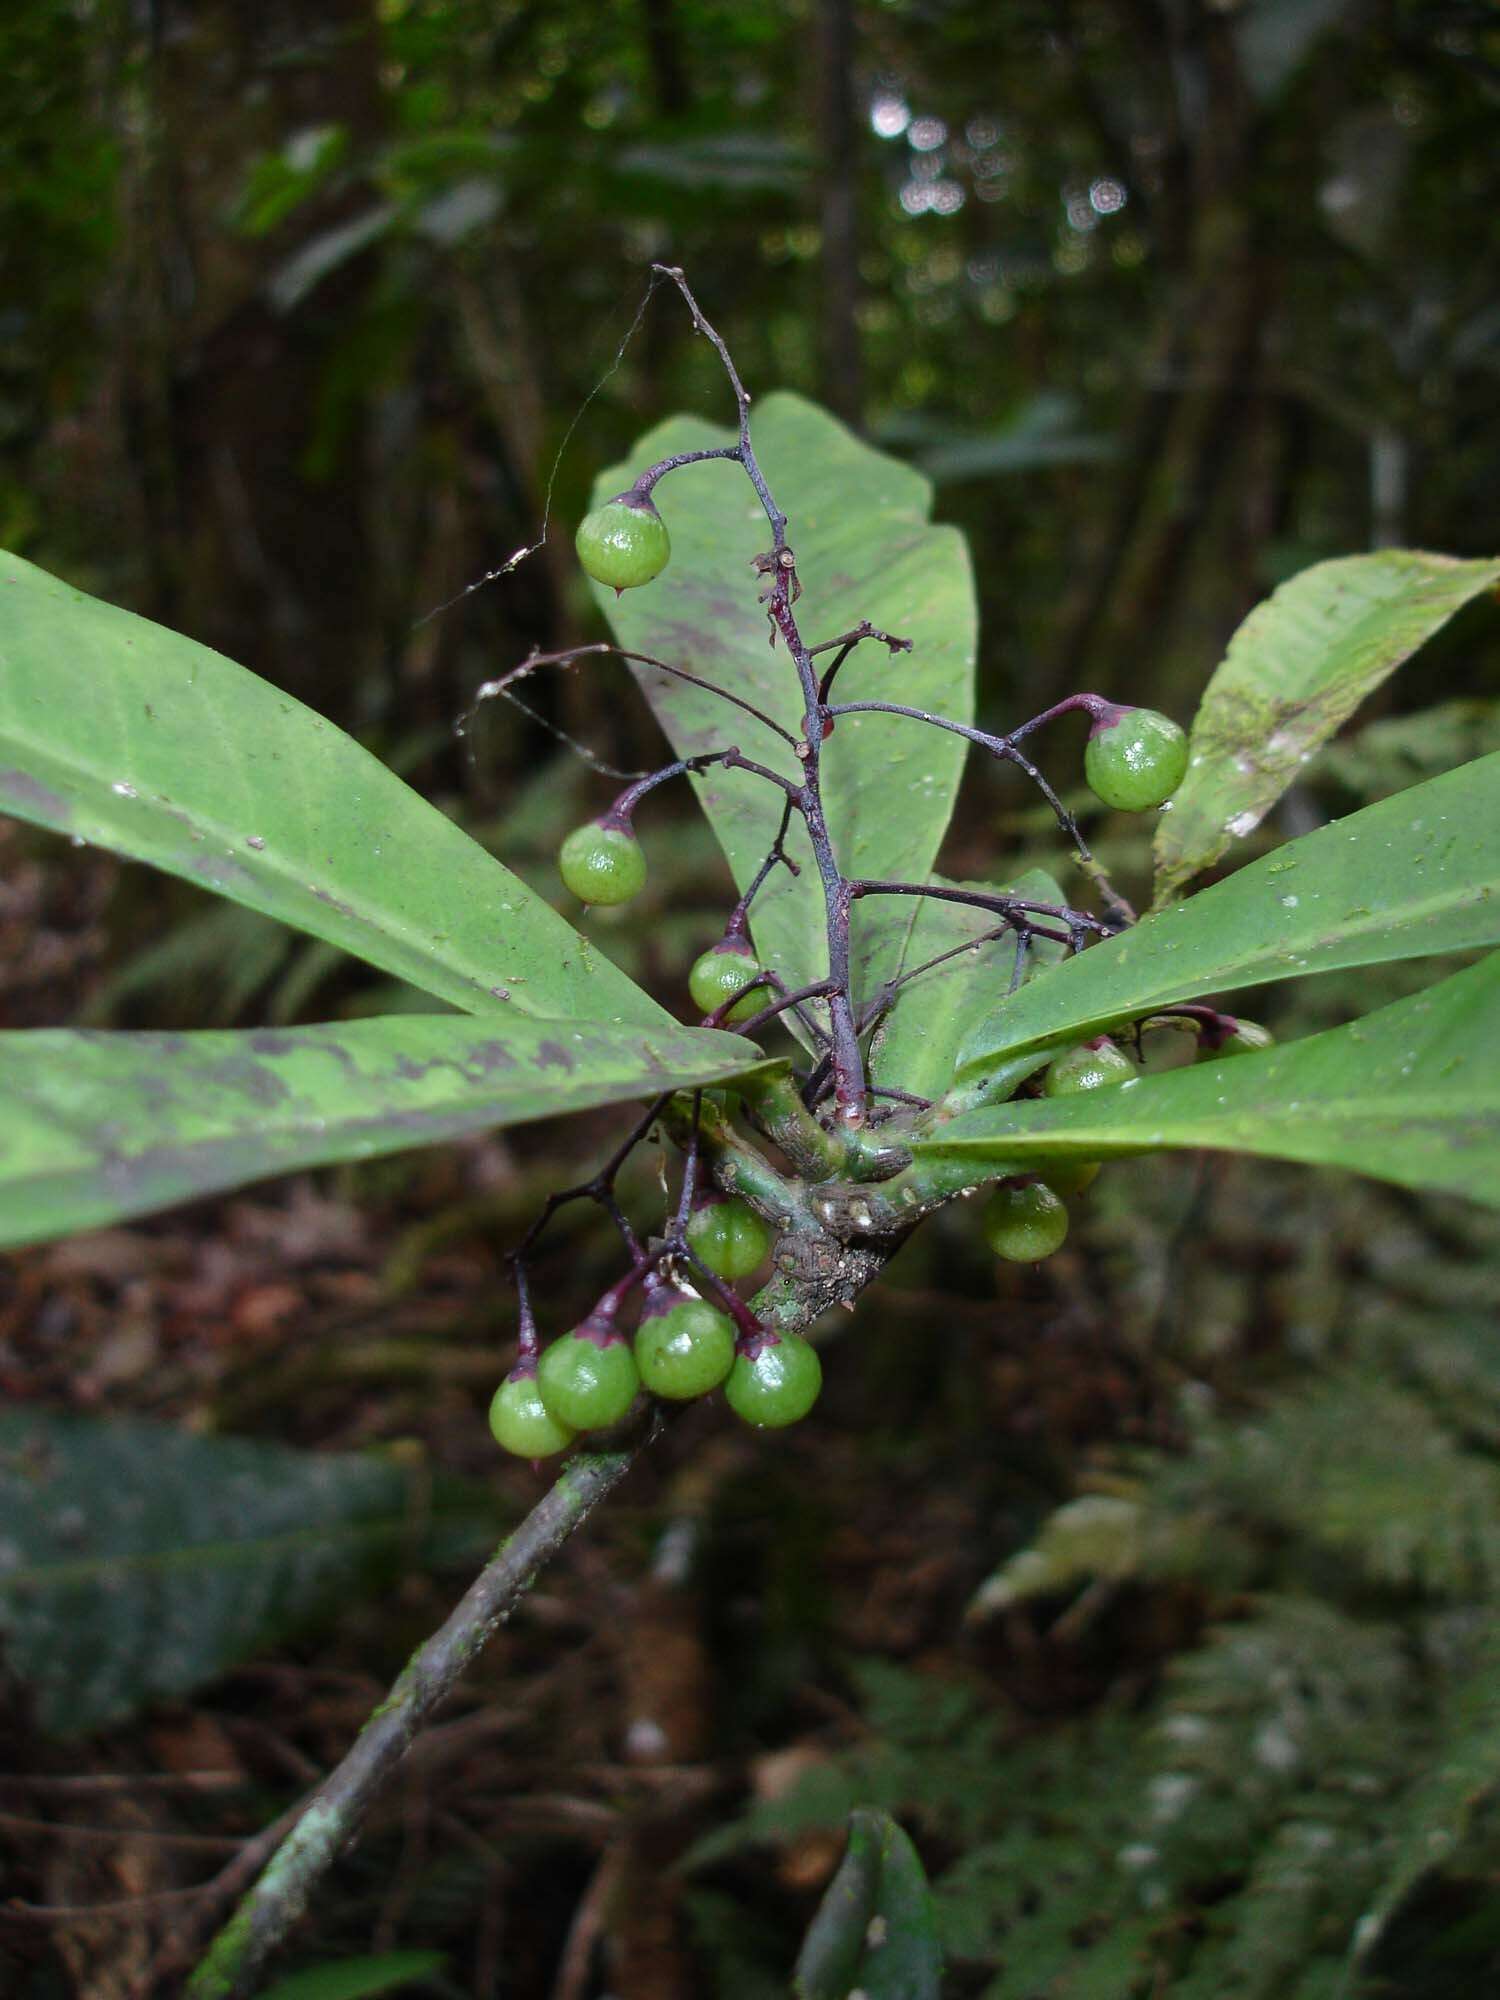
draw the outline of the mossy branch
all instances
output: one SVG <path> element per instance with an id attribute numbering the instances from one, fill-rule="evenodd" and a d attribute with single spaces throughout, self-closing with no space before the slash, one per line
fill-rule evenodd
<path id="1" fill-rule="evenodd" d="M 621 1450 L 582 1455 L 573 1460 L 480 1574 L 443 1626 L 414 1652 L 383 1703 L 372 1713 L 348 1753 L 324 1782 L 212 1944 L 188 1984 L 189 2000 L 243 2000 L 255 1990 L 260 1970 L 306 1909 L 325 1872 L 358 1832 L 374 1800 L 421 1729 L 545 1565 L 606 1495 L 622 1482 L 646 1441 L 643 1436 Z"/>

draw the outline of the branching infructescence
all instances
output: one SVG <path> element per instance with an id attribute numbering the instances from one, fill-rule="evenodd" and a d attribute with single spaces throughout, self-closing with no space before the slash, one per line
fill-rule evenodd
<path id="1" fill-rule="evenodd" d="M 646 586 L 670 561 L 670 539 L 652 495 L 679 468 L 717 460 L 747 476 L 769 525 L 771 547 L 753 562 L 774 645 L 786 647 L 802 709 L 798 735 L 740 695 L 670 662 L 603 643 L 531 657 L 478 692 L 521 703 L 514 684 L 545 668 L 570 669 L 589 658 L 627 659 L 714 695 L 766 728 L 795 754 L 795 778 L 742 755 L 733 741 L 636 774 L 619 772 L 563 735 L 591 767 L 626 784 L 606 811 L 568 836 L 559 859 L 565 884 L 587 902 L 624 903 L 644 885 L 647 864 L 633 826 L 637 807 L 664 782 L 719 766 L 772 785 L 783 798 L 778 832 L 722 928 L 693 966 L 690 987 L 702 1025 L 751 1036 L 790 1021 L 813 1054 L 804 1072 L 772 1058 L 725 1088 L 658 1097 L 591 1179 L 552 1195 L 510 1255 L 520 1305 L 517 1356 L 490 1409 L 496 1440 L 524 1458 L 566 1450 L 578 1434 L 605 1432 L 602 1451 L 578 1457 L 501 1552 L 442 1631 L 421 1650 L 215 1944 L 194 1982 L 195 1995 L 241 1995 L 362 1817 L 376 1786 L 497 1621 L 659 1425 L 660 1406 L 722 1389 L 734 1412 L 761 1429 L 799 1421 L 817 1399 L 822 1365 L 803 1332 L 833 1306 L 851 1306 L 922 1217 L 985 1181 L 1002 1184 L 984 1226 L 1000 1257 L 1047 1255 L 1066 1235 L 1064 1197 L 1087 1185 L 1093 1162 L 1059 1162 L 1052 1180 L 1027 1165 L 975 1167 L 911 1145 L 963 1110 L 1038 1086 L 1056 1095 L 1119 1084 L 1136 1073 L 1132 1058 L 1105 1038 L 1069 1050 L 1034 1052 L 951 1088 L 940 1102 L 868 1073 L 870 1047 L 902 993 L 940 966 L 1010 935 L 1015 954 L 991 998 L 1016 990 L 1038 939 L 1075 953 L 1133 922 L 1059 796 L 1019 745 L 1047 721 L 1078 711 L 1091 719 L 1085 775 L 1103 802 L 1127 810 L 1161 804 L 1182 776 L 1186 740 L 1166 718 L 1078 693 L 1003 736 L 902 703 L 829 700 L 835 681 L 865 643 L 910 652 L 912 642 L 867 622 L 809 647 L 793 610 L 802 593 L 787 523 L 753 450 L 749 396 L 728 351 L 677 269 L 658 265 L 720 357 L 737 402 L 737 441 L 662 459 L 587 518 L 579 532 L 579 558 L 595 580 L 618 591 Z M 1108 914 L 981 888 L 852 876 L 839 861 L 823 809 L 822 755 L 840 717 L 881 712 L 954 733 L 1023 773 L 1041 791 Z M 619 1235 L 625 1267 L 571 1332 L 543 1347 L 533 1307 L 527 1262 L 558 1209 L 583 1199 L 601 1208 Z M 853 905 L 872 896 L 930 899 L 988 913 L 992 926 L 857 994 L 851 976 L 850 930 Z M 803 825 L 823 893 L 827 975 L 791 988 L 750 941 L 754 900 L 777 868 L 800 872 L 786 844 L 794 819 Z M 681 1175 L 656 1235 L 640 1232 L 615 1195 L 620 1169 L 654 1130 L 681 1155 Z M 1169 1010 L 1210 1055 L 1256 1045 L 1258 1029 L 1204 1007 Z M 749 1299 L 736 1287 L 760 1273 L 763 1282 Z M 622 1318 L 640 1300 L 633 1338 Z"/>
<path id="2" fill-rule="evenodd" d="M 579 559 L 592 578 L 617 592 L 649 584 L 670 560 L 670 538 L 654 503 L 657 487 L 680 468 L 710 461 L 738 468 L 749 480 L 770 528 L 771 548 L 753 561 L 774 644 L 784 644 L 796 676 L 802 728 L 798 736 L 741 696 L 658 658 L 612 648 L 594 648 L 680 678 L 752 715 L 796 752 L 797 778 L 744 756 L 732 742 L 635 775 L 600 817 L 570 834 L 560 855 L 564 882 L 586 902 L 628 901 L 646 879 L 633 819 L 639 804 L 667 779 L 716 767 L 742 771 L 782 793 L 778 833 L 714 942 L 694 962 L 688 984 L 703 1025 L 754 1034 L 787 1017 L 814 1054 L 801 1077 L 780 1064 L 739 1080 L 735 1092 L 697 1098 L 689 1115 L 677 1099 L 662 1121 L 685 1161 L 676 1215 L 647 1249 L 629 1232 L 611 1192 L 620 1164 L 664 1107 L 659 1106 L 594 1181 L 548 1203 L 543 1224 L 561 1199 L 587 1194 L 607 1209 L 621 1231 L 630 1266 L 551 1356 L 537 1360 L 524 1340 L 516 1368 L 523 1385 L 538 1370 L 539 1400 L 567 1428 L 617 1421 L 633 1382 L 617 1312 L 628 1294 L 641 1290 L 658 1365 L 668 1280 L 700 1285 L 736 1326 L 733 1405 L 755 1421 L 781 1421 L 816 1390 L 815 1374 L 799 1357 L 782 1357 L 801 1388 L 766 1402 L 775 1336 L 697 1257 L 684 1232 L 701 1171 L 718 1199 L 748 1194 L 749 1209 L 715 1219 L 713 1242 L 757 1242 L 757 1215 L 773 1223 L 796 1253 L 778 1264 L 806 1266 L 816 1238 L 836 1263 L 858 1238 L 897 1240 L 918 1217 L 956 1192 L 942 1169 L 914 1166 L 910 1139 L 953 1112 L 895 1081 L 869 1082 L 868 1047 L 901 993 L 923 976 L 976 946 L 972 939 L 938 952 L 863 995 L 853 990 L 849 937 L 854 904 L 871 897 L 930 899 L 986 912 L 998 921 L 977 942 L 1015 937 L 1007 993 L 1025 977 L 1031 945 L 1044 940 L 1074 954 L 1132 921 L 1091 855 L 1072 814 L 1019 745 L 1045 724 L 1077 711 L 1091 721 L 1086 773 L 1096 793 L 1115 805 L 1159 803 L 1183 774 L 1184 737 L 1165 717 L 1121 707 L 1092 692 L 1072 695 L 1003 736 L 915 706 L 876 700 L 831 701 L 835 681 L 863 644 L 910 652 L 911 641 L 866 621 L 814 646 L 804 640 L 793 608 L 802 594 L 785 513 L 771 492 L 751 440 L 750 399 L 724 341 L 705 318 L 680 270 L 659 265 L 720 357 L 737 403 L 738 433 L 734 444 L 676 453 L 642 470 L 628 488 L 593 511 L 578 532 Z M 1108 916 L 997 890 L 846 874 L 829 833 L 823 805 L 822 753 L 841 716 L 881 713 L 955 733 L 1028 776 L 1048 801 L 1079 862 L 1103 892 Z M 797 871 L 786 842 L 794 818 L 804 826 L 823 890 L 827 976 L 792 988 L 756 955 L 750 936 L 750 907 L 776 867 Z M 777 1147 L 797 1179 L 785 1180 L 735 1128 L 734 1104 L 752 1129 Z M 573 666 L 583 652 L 534 656 L 480 694 L 508 694 L 514 681 L 544 665 Z M 1037 1064 L 1012 1066 L 1009 1089 L 1021 1084 Z M 536 1232 L 515 1253 L 519 1277 Z M 1108 1064 L 1090 1059 L 1100 1081 Z"/>

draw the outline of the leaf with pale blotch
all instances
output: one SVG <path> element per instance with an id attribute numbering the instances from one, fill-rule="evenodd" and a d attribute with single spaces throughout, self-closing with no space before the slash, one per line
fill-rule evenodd
<path id="1" fill-rule="evenodd" d="M 826 1891 L 799 1953 L 792 1986 L 798 2000 L 938 2000 L 943 1973 L 932 1897 L 920 1859 L 908 1836 L 886 1811 L 860 1807 L 851 1815 L 848 1847 L 843 1862 Z"/>
<path id="2" fill-rule="evenodd" d="M 1401 1185 L 1457 1193 L 1500 1207 L 1500 1068 L 1493 1056 L 1500 1034 L 1500 953 L 1349 1025 L 1265 1052 L 1222 1059 L 1066 1098 L 1013 1102 L 962 1114 L 917 1143 L 917 1151 L 972 1162 L 976 1168 L 1025 1171 L 1041 1158 L 1106 1159 L 1174 1148 L 1210 1148 L 1350 1169 Z"/>
<path id="3" fill-rule="evenodd" d="M 963 1046 L 959 1072 L 980 1075 L 1021 1050 L 1070 1039 L 1139 1018 L 1162 1006 L 1312 973 L 1478 948 L 1500 942 L 1500 757 L 1500 752 L 1376 804 L 1290 844 L 1186 901 L 1154 913 L 1120 936 L 1092 947 L 1000 1005 Z"/>
<path id="4" fill-rule="evenodd" d="M 878 643 L 863 644 L 842 670 L 835 699 L 890 699 L 972 721 L 976 610 L 968 555 L 959 531 L 930 522 L 931 486 L 919 473 L 863 443 L 833 417 L 793 394 L 772 394 L 754 405 L 752 439 L 773 491 L 791 516 L 788 531 L 804 591 L 795 613 L 810 646 L 866 621 L 914 642 L 912 652 L 890 655 Z M 620 644 L 689 670 L 748 699 L 798 736 L 803 709 L 795 669 L 780 641 L 773 650 L 750 559 L 770 546 L 768 523 L 743 472 L 733 463 L 708 462 L 667 475 L 654 496 L 672 535 L 672 562 L 654 583 L 619 596 L 601 589 L 598 598 Z M 824 798 L 830 830 L 845 875 L 926 880 L 950 817 L 964 754 L 963 740 L 903 719 L 841 717 L 823 752 Z M 823 891 L 800 822 L 791 836 L 801 875 L 777 871 L 756 901 L 752 924 L 759 953 L 793 988 L 827 976 Z M 644 667 L 639 682 L 678 755 L 731 745 L 795 780 L 801 768 L 787 743 L 732 705 Z M 693 781 L 741 887 L 770 848 L 782 811 L 781 793 L 752 775 L 711 769 Z M 595 488 L 595 505 L 623 489 L 648 465 L 672 453 L 731 443 L 734 435 L 696 418 L 678 417 L 641 438 L 627 462 L 602 474 Z M 856 910 L 853 937 L 858 1000 L 895 971 L 900 934 L 866 904 Z"/>
<path id="5" fill-rule="evenodd" d="M 444 1497 L 434 1515 L 430 1483 L 374 1458 L 309 1454 L 274 1444 L 189 1435 L 161 1424 L 68 1417 L 14 1409 L 0 1412 L 0 1654 L 29 1697 L 42 1728 L 57 1734 L 95 1728 L 128 1715 L 150 1699 L 182 1695 L 375 1587 L 433 1547 L 433 1533 L 471 1545 L 477 1528 L 490 1535 L 489 1511 Z"/>
<path id="6" fill-rule="evenodd" d="M 273 1175 L 337 1161 L 364 1159 L 510 1124 L 732 1077 L 764 1060 L 756 1046 L 732 1034 L 671 1024 L 661 1032 L 613 1023 L 535 1020 L 513 1013 L 501 1019 L 409 1015 L 287 1030 L 212 1031 L 183 1034 L 34 1030 L 0 1034 L 0 1245 L 39 1241 Z"/>
<path id="7" fill-rule="evenodd" d="M 342 731 L 257 676 L 202 645 L 74 589 L 14 556 L 0 552 L 0 810 L 145 862 L 318 936 L 471 1013 L 623 1019 L 660 1026 L 664 1012 L 520 880 Z"/>
<path id="8" fill-rule="evenodd" d="M 1191 730 L 1189 772 L 1156 831 L 1156 899 L 1161 902 L 1255 828 L 1312 756 L 1372 691 L 1471 599 L 1500 582 L 1500 561 L 1464 561 L 1412 551 L 1386 550 L 1317 564 L 1284 584 L 1244 620 L 1208 685 Z"/>

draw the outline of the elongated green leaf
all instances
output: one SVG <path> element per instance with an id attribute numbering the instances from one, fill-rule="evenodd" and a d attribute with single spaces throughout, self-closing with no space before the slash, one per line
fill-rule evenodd
<path id="1" fill-rule="evenodd" d="M 900 963 L 903 975 L 950 950 L 960 954 L 915 978 L 898 992 L 890 1014 L 872 1043 L 871 1077 L 875 1083 L 929 1098 L 939 1097 L 951 1081 L 962 1038 L 990 1013 L 996 996 L 1006 994 L 1015 969 L 1016 938 L 1009 932 L 982 944 L 973 942 L 996 930 L 994 915 L 971 906 L 924 898 L 918 901 Z M 1039 902 L 1061 904 L 1066 900 L 1058 884 L 1042 870 L 1032 870 L 1009 885 L 949 884 L 934 878 L 941 886 L 978 888 Z M 1059 960 L 1065 947 L 1039 938 L 1028 947 L 1024 975 L 1027 979 Z"/>
<path id="2" fill-rule="evenodd" d="M 793 394 L 773 394 L 755 405 L 752 438 L 772 489 L 786 512 L 804 594 L 795 611 L 810 646 L 867 621 L 914 642 L 914 651 L 891 656 L 876 642 L 863 645 L 841 671 L 837 698 L 894 700 L 971 720 L 976 617 L 972 577 L 962 536 L 930 522 L 931 486 L 920 474 L 863 444 L 831 416 Z M 673 538 L 673 559 L 663 575 L 646 588 L 598 596 L 620 643 L 691 671 L 755 703 L 796 736 L 803 711 L 795 669 L 779 641 L 773 650 L 750 559 L 770 546 L 769 528 L 744 473 L 734 464 L 711 462 L 682 469 L 664 480 L 654 495 Z M 951 812 L 964 752 L 963 740 L 895 717 L 843 717 L 823 750 L 824 796 L 832 836 L 846 875 L 926 880 Z M 778 871 L 757 900 L 753 916 L 758 951 L 793 987 L 827 976 L 822 888 L 799 824 L 792 837 L 801 877 Z M 746 754 L 796 779 L 801 770 L 787 743 L 731 705 L 646 667 L 639 682 L 679 755 L 735 744 Z M 745 773 L 711 770 L 694 781 L 738 882 L 743 887 L 771 845 L 783 809 L 780 792 Z M 645 467 L 672 453 L 732 443 L 734 434 L 694 418 L 675 418 L 641 439 L 627 464 L 610 469 L 596 482 L 596 503 L 621 490 Z M 855 914 L 855 959 L 867 989 L 892 974 L 899 947 L 888 925 L 865 905 Z"/>
<path id="3" fill-rule="evenodd" d="M 1077 1098 L 1015 1102 L 962 1114 L 919 1145 L 919 1150 L 990 1163 L 1025 1163 L 1050 1155 L 1101 1159 L 1168 1148 L 1213 1148 L 1351 1169 L 1403 1185 L 1454 1192 L 1500 1206 L 1500 1068 L 1493 1055 L 1500 1033 L 1500 953 L 1355 1023 L 1270 1051 L 1142 1078 Z"/>
<path id="4" fill-rule="evenodd" d="M 294 1029 L 174 1034 L 36 1030 L 0 1035 L 0 1245 L 37 1241 L 271 1175 L 335 1161 L 366 1158 L 514 1123 L 729 1077 L 763 1060 L 755 1046 L 730 1034 L 669 1024 L 664 1033 L 610 1023 L 417 1015 Z"/>
<path id="5" fill-rule="evenodd" d="M 259 2000 L 373 2000 L 413 1981 L 435 1978 L 448 1964 L 447 1954 L 434 1951 L 395 1951 L 339 1960 L 308 1967 L 279 1980 L 262 1991 Z"/>
<path id="6" fill-rule="evenodd" d="M 793 1986 L 798 2000 L 937 2000 L 943 1970 L 932 1899 L 920 1860 L 907 1835 L 886 1812 L 862 1807 L 851 1815 L 848 1851 L 815 1916 L 798 1957 Z"/>
<path id="7" fill-rule="evenodd" d="M 1156 912 L 1123 935 L 1091 948 L 1003 1003 L 962 1048 L 961 1071 L 983 1071 L 1006 1055 L 1142 1016 L 1159 1006 L 1293 976 L 1480 947 L 1500 941 L 1500 755 L 1495 754 L 1374 805 L 1288 845 L 1183 903 Z"/>
<path id="8" fill-rule="evenodd" d="M 663 1012 L 519 880 L 349 737 L 290 697 L 209 649 L 76 590 L 16 557 L 0 552 L 0 809 L 161 868 L 332 942 L 466 1011 L 664 1022 Z"/>
<path id="9" fill-rule="evenodd" d="M 56 1733 L 92 1728 L 127 1714 L 152 1697 L 182 1694 L 387 1577 L 421 1549 L 431 1494 L 409 1489 L 407 1473 L 374 1459 L 315 1455 L 253 1441 L 194 1437 L 160 1424 L 79 1418 L 0 1410 L 0 1646 L 6 1666 L 28 1688 L 43 1728 Z M 470 1531 L 480 1519 L 465 1502 Z"/>
<path id="10" fill-rule="evenodd" d="M 1471 599 L 1500 582 L 1500 561 L 1463 561 L 1414 551 L 1386 550 L 1316 565 L 1287 582 L 1245 619 L 1209 684 L 1191 730 L 1191 760 L 1188 775 L 1158 827 L 1155 846 L 1158 903 L 1256 827 L 1306 763 L 1365 697 Z"/>

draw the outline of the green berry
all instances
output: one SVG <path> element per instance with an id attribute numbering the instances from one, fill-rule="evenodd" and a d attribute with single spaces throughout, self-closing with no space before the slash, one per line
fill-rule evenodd
<path id="1" fill-rule="evenodd" d="M 729 1317 L 705 1301 L 684 1293 L 667 1291 L 656 1309 L 648 1306 L 635 1336 L 635 1355 L 642 1384 L 653 1394 L 671 1400 L 689 1400 L 708 1394 L 725 1380 L 735 1359 L 735 1333 Z"/>
<path id="2" fill-rule="evenodd" d="M 559 856 L 559 870 L 565 886 L 584 903 L 606 905 L 624 904 L 638 893 L 646 880 L 646 864 L 642 848 L 630 831 L 595 820 L 575 829 L 563 841 Z"/>
<path id="3" fill-rule="evenodd" d="M 1039 1181 L 1001 1184 L 994 1192 L 983 1211 L 982 1226 L 990 1247 L 1000 1258 L 1016 1262 L 1034 1262 L 1053 1254 L 1067 1237 L 1069 1221 L 1068 1211 L 1060 1195 L 1051 1187 Z"/>
<path id="4" fill-rule="evenodd" d="M 1058 1195 L 1067 1198 L 1081 1194 L 1090 1187 L 1100 1171 L 1101 1162 L 1094 1160 L 1068 1159 L 1059 1158 L 1040 1163 L 1038 1177 Z"/>
<path id="5" fill-rule="evenodd" d="M 687 1226 L 687 1242 L 704 1264 L 718 1276 L 733 1282 L 751 1275 L 764 1261 L 774 1240 L 771 1227 L 742 1201 L 714 1197 L 696 1210 Z"/>
<path id="6" fill-rule="evenodd" d="M 726 1398 L 734 1412 L 747 1423 L 758 1428 L 777 1428 L 798 1422 L 810 1411 L 820 1392 L 823 1372 L 816 1351 L 797 1334 L 758 1338 L 755 1354 L 741 1353 L 735 1359 L 726 1384 Z"/>
<path id="7" fill-rule="evenodd" d="M 695 1006 L 705 1015 L 713 1013 L 759 978 L 762 969 L 751 950 L 741 942 L 726 940 L 701 955 L 694 964 L 689 975 L 689 990 Z M 763 984 L 756 987 L 722 1016 L 724 1026 L 747 1020 L 763 1009 L 773 997 L 768 987 Z"/>
<path id="8" fill-rule="evenodd" d="M 603 1429 L 623 1418 L 641 1385 L 635 1359 L 627 1338 L 608 1322 L 585 1321 L 581 1326 L 553 1343 L 542 1355 L 537 1372 L 541 1396 L 548 1412 L 560 1423 L 577 1430 Z"/>
<path id="9" fill-rule="evenodd" d="M 490 1428 L 498 1444 L 506 1451 L 523 1458 L 545 1458 L 566 1449 L 574 1440 L 574 1431 L 557 1420 L 547 1409 L 539 1392 L 536 1363 L 521 1363 L 506 1376 L 494 1394 L 489 1411 Z"/>
<path id="10" fill-rule="evenodd" d="M 1085 747 L 1085 773 L 1089 786 L 1104 804 L 1120 810 L 1142 811 L 1161 806 L 1179 787 L 1188 767 L 1188 741 L 1185 733 L 1171 718 L 1144 707 L 1117 708 L 1111 716 L 1096 722 Z"/>
<path id="11" fill-rule="evenodd" d="M 1236 1018 L 1232 1027 L 1215 1048 L 1203 1052 L 1213 1059 L 1259 1052 L 1275 1046 L 1275 1036 L 1258 1022 Z"/>
<path id="12" fill-rule="evenodd" d="M 651 500 L 626 492 L 586 515 L 577 530 L 576 547 L 582 568 L 596 582 L 620 591 L 649 583 L 666 567 L 671 551 L 670 538 L 665 524 Z"/>
<path id="13" fill-rule="evenodd" d="M 1067 1096 L 1096 1088 L 1118 1086 L 1138 1076 L 1137 1066 L 1131 1057 L 1105 1037 L 1093 1043 L 1077 1045 L 1056 1058 L 1045 1073 L 1044 1092 L 1049 1097 Z"/>

